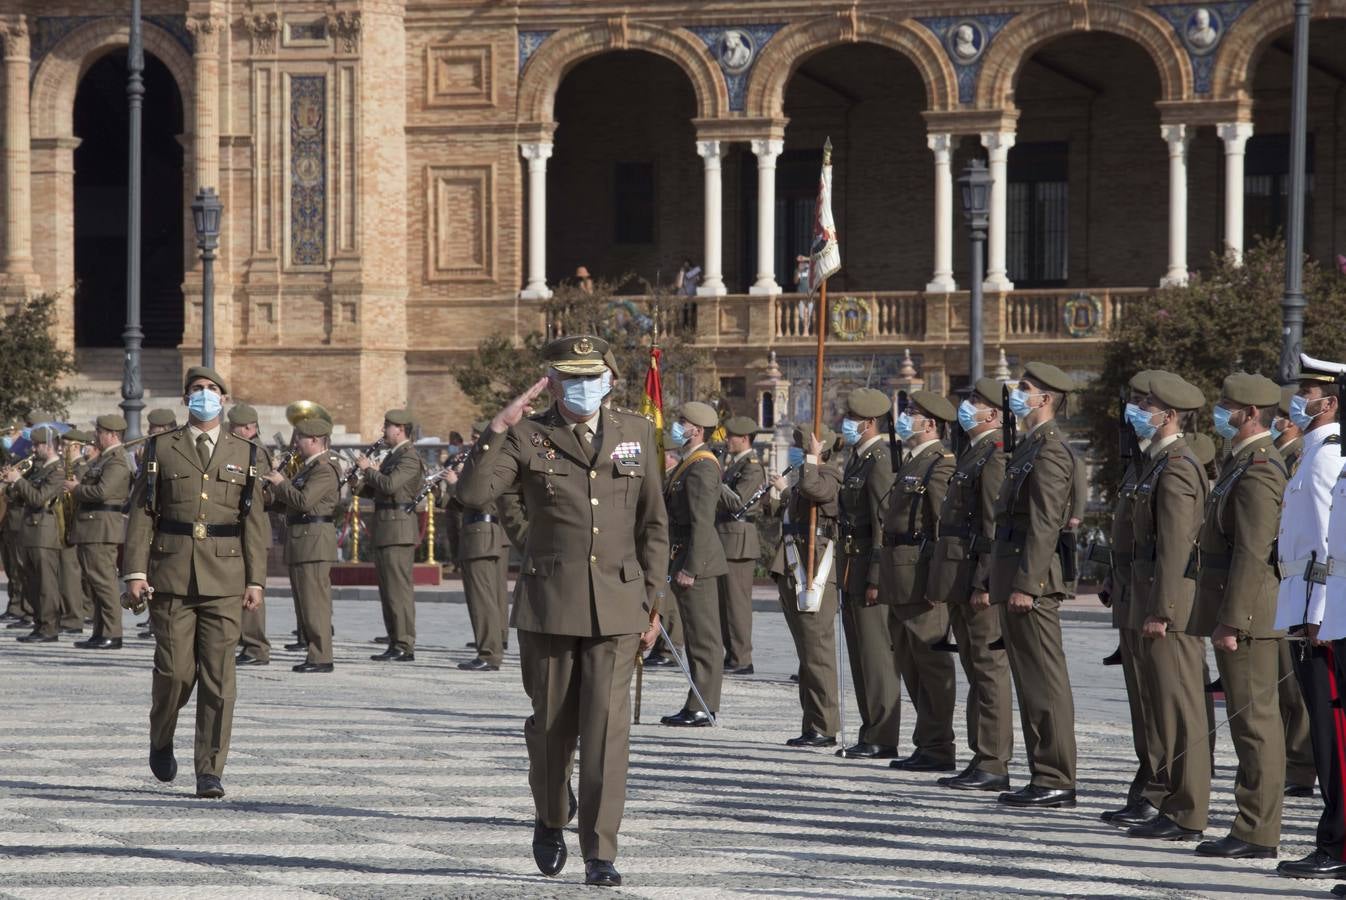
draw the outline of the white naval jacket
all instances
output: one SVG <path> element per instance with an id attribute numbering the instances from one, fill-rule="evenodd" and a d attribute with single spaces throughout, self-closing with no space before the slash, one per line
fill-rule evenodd
<path id="1" fill-rule="evenodd" d="M 1285 629 L 1304 624 L 1323 624 L 1328 592 L 1324 585 L 1314 584 L 1306 591 L 1305 571 L 1310 558 L 1316 552 L 1318 562 L 1325 562 L 1329 555 L 1328 535 L 1332 493 L 1343 467 L 1340 443 L 1325 444 L 1326 438 L 1334 435 L 1340 438 L 1340 426 L 1335 422 L 1312 430 L 1304 435 L 1304 449 L 1296 474 L 1287 482 L 1282 506 L 1278 542 L 1278 553 L 1282 578 L 1278 593 L 1275 629 Z M 1346 561 L 1346 541 L 1341 541 L 1342 560 Z"/>

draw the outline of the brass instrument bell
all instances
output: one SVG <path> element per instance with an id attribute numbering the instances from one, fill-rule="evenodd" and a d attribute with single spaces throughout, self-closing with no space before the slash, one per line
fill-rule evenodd
<path id="1" fill-rule="evenodd" d="M 285 412 L 286 419 L 293 426 L 304 420 L 317 417 L 332 425 L 333 420 L 329 412 L 322 406 L 314 401 L 304 400 L 298 400 L 288 405 Z"/>

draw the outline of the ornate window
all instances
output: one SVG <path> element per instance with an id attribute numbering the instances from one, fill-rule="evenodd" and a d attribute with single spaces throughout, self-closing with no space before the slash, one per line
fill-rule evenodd
<path id="1" fill-rule="evenodd" d="M 1040 142 L 1015 145 L 1010 151 L 1006 239 L 1007 267 L 1010 280 L 1020 287 L 1040 287 L 1064 285 L 1068 276 L 1069 243 L 1068 238 L 1068 142 Z"/>

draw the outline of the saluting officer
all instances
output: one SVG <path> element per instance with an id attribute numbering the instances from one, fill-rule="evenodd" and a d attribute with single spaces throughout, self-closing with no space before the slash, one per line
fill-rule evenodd
<path id="1" fill-rule="evenodd" d="M 710 709 L 707 716 L 690 688 L 682 709 L 661 719 L 662 724 L 681 727 L 703 727 L 711 724 L 711 717 L 719 712 L 723 673 L 724 651 L 720 618 L 718 576 L 728 573 L 724 549 L 714 526 L 720 499 L 721 467 L 704 442 L 719 422 L 715 409 L 706 403 L 694 401 L 684 403 L 670 431 L 670 446 L 678 449 L 681 459 L 667 480 L 664 493 L 668 511 L 670 546 L 670 574 L 684 631 L 688 664 L 693 682 Z"/>
<path id="2" fill-rule="evenodd" d="M 236 665 L 269 665 L 271 648 L 266 632 L 266 614 L 265 601 L 252 608 L 244 607 L 241 619 L 241 649 L 236 658 Z M 225 417 L 230 431 L 236 437 L 255 442 L 259 431 L 258 416 L 253 406 L 239 403 L 232 406 Z M 265 498 L 266 480 L 272 469 L 272 465 L 269 453 L 263 452 L 256 464 L 257 476 L 262 483 Z M 267 546 L 271 546 L 272 536 L 270 517 L 264 518 L 266 524 Z"/>
<path id="3" fill-rule="evenodd" d="M 276 504 L 283 508 L 285 516 L 285 561 L 288 567 L 290 582 L 295 592 L 298 631 L 307 648 L 306 660 L 292 667 L 297 673 L 324 673 L 333 671 L 332 634 L 331 564 L 337 557 L 335 518 L 342 481 L 341 473 L 328 447 L 332 427 L 330 422 L 316 416 L 300 420 L 295 426 L 295 446 L 303 461 L 292 479 L 286 479 L 281 472 L 272 470 L 263 474 Z"/>
<path id="4" fill-rule="evenodd" d="M 1205 469 L 1184 438 L 1193 413 L 1206 402 L 1200 390 L 1171 372 L 1157 371 L 1151 374 L 1149 393 L 1132 415 L 1132 426 L 1139 438 L 1151 440 L 1133 508 L 1133 560 L 1132 579 L 1134 603 L 1143 611 L 1141 673 L 1143 689 L 1154 719 L 1162 766 L 1156 774 L 1164 792 L 1155 819 L 1129 827 L 1131 837 L 1182 841 L 1199 839 L 1208 821 L 1212 758 L 1205 748 L 1208 721 L 1205 706 L 1205 641 L 1187 632 L 1194 602 L 1194 586 L 1189 567 L 1199 535 L 1209 488 Z"/>
<path id="5" fill-rule="evenodd" d="M 148 601 L 156 642 L 150 721 L 150 768 L 160 781 L 172 781 L 178 772 L 172 744 L 179 711 L 197 688 L 194 758 L 197 797 L 218 798 L 224 795 L 221 777 L 228 756 L 236 691 L 233 647 L 239 642 L 241 610 L 261 605 L 270 535 L 256 466 L 266 455 L 263 448 L 222 428 L 222 406 L 228 395 L 224 379 L 213 369 L 197 365 L 187 370 L 183 400 L 189 411 L 188 426 L 147 440 L 143 467 L 133 489 L 123 567 L 130 601 Z"/>
<path id="6" fill-rule="evenodd" d="M 530 519 L 511 623 L 517 628 L 523 683 L 534 710 L 524 727 L 530 763 L 529 779 L 536 811 L 532 854 L 542 874 L 559 875 L 568 857 L 562 828 L 578 813 L 580 842 L 588 884 L 614 886 L 622 884 L 614 863 L 625 798 L 630 720 L 630 684 L 637 652 L 651 646 L 658 631 L 658 611 L 668 570 L 668 522 L 660 488 L 661 462 L 651 424 L 639 415 L 601 407 L 613 379 L 603 359 L 607 341 L 584 335 L 559 338 L 543 348 L 549 374 L 498 413 L 470 457 L 458 484 L 458 495 L 467 506 L 487 509 L 504 491 L 520 490 Z M 523 410 L 547 389 L 556 402 L 543 413 L 525 419 Z M 577 744 L 581 747 L 578 805 L 568 784 Z"/>
<path id="7" fill-rule="evenodd" d="M 889 622 L 889 609 L 880 599 L 884 514 L 895 477 L 889 448 L 881 438 L 880 424 L 891 411 L 891 401 L 885 392 L 862 387 L 849 393 L 842 428 L 843 441 L 851 448 L 844 468 L 840 500 L 841 545 L 839 587 L 844 596 L 842 619 L 861 723 L 856 744 L 838 751 L 840 757 L 858 759 L 885 759 L 896 757 L 899 738 L 900 690 Z"/>
<path id="8" fill-rule="evenodd" d="M 26 476 L 22 477 L 16 468 L 5 469 L 4 479 L 9 485 L 7 496 L 11 504 L 22 510 L 21 549 L 28 603 L 33 615 L 33 631 L 16 639 L 21 643 L 57 642 L 61 612 L 60 563 L 61 542 L 54 506 L 63 489 L 63 476 L 60 464 L 60 437 L 52 427 L 40 426 L 29 432 L 35 459 Z"/>
<path id="9" fill-rule="evenodd" d="M 96 421 L 95 440 L 100 452 L 97 458 L 80 478 L 65 483 L 76 505 L 74 538 L 84 579 L 92 592 L 95 606 L 93 632 L 89 640 L 76 642 L 75 646 L 85 649 L 121 649 L 123 640 L 122 611 L 117 570 L 118 549 L 124 543 L 126 527 L 126 506 L 130 492 L 132 475 L 121 439 L 128 425 L 120 414 L 100 415 Z"/>
<path id="10" fill-rule="evenodd" d="M 363 473 L 361 493 L 375 498 L 375 517 L 372 534 L 380 598 L 388 641 L 388 650 L 370 657 L 376 661 L 409 662 L 414 660 L 415 618 L 413 571 L 415 548 L 419 541 L 419 521 L 412 504 L 424 481 L 424 465 L 410 440 L 413 418 L 407 409 L 392 409 L 384 414 L 383 439 L 391 449 L 377 467 L 364 455 L 357 456 L 356 463 Z"/>
<path id="11" fill-rule="evenodd" d="M 725 674 L 740 675 L 753 674 L 752 641 L 752 593 L 755 570 L 761 553 L 757 522 L 760 504 L 744 511 L 743 507 L 764 484 L 766 473 L 752 446 L 753 438 L 760 430 L 755 421 L 747 416 L 735 416 L 725 423 L 727 450 L 716 528 L 724 549 L 728 572 L 719 578 L 719 600 L 725 658 Z"/>
<path id="12" fill-rule="evenodd" d="M 1012 751 L 1011 688 L 1007 655 L 1000 645 L 1001 631 L 998 611 L 991 608 L 989 595 L 981 586 L 988 580 L 995 534 L 994 505 L 1005 473 L 1005 455 L 998 435 L 1001 427 L 1000 381 L 982 377 L 956 410 L 959 424 L 969 441 L 958 459 L 942 505 L 926 589 L 926 600 L 947 605 L 948 615 L 969 689 L 966 705 L 967 742 L 973 758 L 960 774 L 938 778 L 939 785 L 966 790 L 1009 790 L 1008 764 Z"/>
<path id="13" fill-rule="evenodd" d="M 1269 430 L 1281 389 L 1264 376 L 1236 372 L 1224 379 L 1221 398 L 1214 409 L 1216 433 L 1234 442 L 1232 451 L 1209 495 L 1201 532 L 1197 596 L 1187 632 L 1211 638 L 1228 708 L 1239 711 L 1229 718 L 1230 733 L 1239 761 L 1234 787 L 1238 813 L 1226 838 L 1204 842 L 1195 849 L 1198 855 L 1231 858 L 1275 858 L 1280 835 L 1285 771 L 1284 726 L 1279 713 L 1278 693 L 1267 690 L 1277 677 L 1279 646 L 1284 635 L 1274 629 L 1275 599 L 1279 584 L 1273 557 L 1286 472 Z"/>
<path id="14" fill-rule="evenodd" d="M 1068 591 L 1059 554 L 1060 532 L 1067 524 L 1072 508 L 1074 459 L 1056 420 L 1076 382 L 1061 369 L 1043 362 L 1030 362 L 1009 399 L 1009 407 L 1026 432 L 1007 464 L 1006 475 L 995 504 L 996 540 L 989 576 L 990 601 L 1000 607 L 1001 626 L 1019 705 L 1024 742 L 1031 773 L 1031 783 L 1012 793 L 1001 793 L 998 801 L 1012 806 L 1046 808 L 1075 806 L 1076 753 L 1073 698 L 1061 636 L 1059 606 Z"/>

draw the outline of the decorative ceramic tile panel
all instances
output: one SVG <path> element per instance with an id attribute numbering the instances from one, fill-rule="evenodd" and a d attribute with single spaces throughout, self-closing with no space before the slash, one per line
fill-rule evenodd
<path id="1" fill-rule="evenodd" d="M 326 77 L 322 75 L 295 75 L 290 77 L 290 263 L 297 266 L 318 266 L 326 264 Z"/>
<path id="2" fill-rule="evenodd" d="M 977 82 L 985 52 L 995 37 L 1017 13 L 1011 13 L 919 18 L 919 21 L 932 31 L 940 42 L 954 67 L 957 78 L 959 102 L 965 104 L 974 102 Z"/>
<path id="3" fill-rule="evenodd" d="M 529 58 L 550 35 L 554 34 L 555 30 L 542 30 L 540 31 L 523 31 L 518 33 L 518 70 L 522 71 Z"/>
<path id="4" fill-rule="evenodd" d="M 1170 23 L 1189 58 L 1193 72 L 1194 92 L 1200 95 L 1211 93 L 1215 60 L 1224 37 L 1230 27 L 1252 4 L 1249 0 L 1234 2 L 1152 6 L 1153 10 Z"/>
<path id="5" fill-rule="evenodd" d="M 744 110 L 746 87 L 749 75 L 765 46 L 783 26 L 782 24 L 755 24 L 732 26 L 695 26 L 687 29 L 699 37 L 720 66 L 724 75 L 729 98 L 731 112 Z"/>

